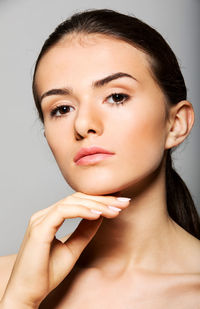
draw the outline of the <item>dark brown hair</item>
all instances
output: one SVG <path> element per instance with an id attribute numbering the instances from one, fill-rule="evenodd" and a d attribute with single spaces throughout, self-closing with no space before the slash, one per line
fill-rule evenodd
<path id="1" fill-rule="evenodd" d="M 45 42 L 38 57 L 35 68 L 33 79 L 33 93 L 36 106 L 41 120 L 43 121 L 43 116 L 35 82 L 35 76 L 40 59 L 44 56 L 47 51 L 62 39 L 65 35 L 73 33 L 93 34 L 95 33 L 107 35 L 124 41 L 143 51 L 148 55 L 151 69 L 153 76 L 159 85 L 165 95 L 166 99 L 168 105 L 174 105 L 187 98 L 187 92 L 184 80 L 178 63 L 175 55 L 167 43 L 157 31 L 140 20 L 132 16 L 123 14 L 109 9 L 101 9 L 99 10 L 87 10 L 73 15 L 58 26 Z M 178 224 L 194 236 L 200 239 L 200 220 L 191 195 L 187 187 L 172 165 L 171 153 L 172 149 L 167 150 L 166 165 L 166 178 L 167 206 L 170 217 Z"/>

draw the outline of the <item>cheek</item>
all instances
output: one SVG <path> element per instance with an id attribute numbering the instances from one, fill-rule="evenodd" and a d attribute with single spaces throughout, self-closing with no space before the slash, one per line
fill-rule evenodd
<path id="1" fill-rule="evenodd" d="M 57 121 L 56 119 L 57 123 L 51 124 L 46 123 L 45 126 L 45 134 L 47 142 L 57 162 L 64 159 L 67 155 L 69 152 L 67 151 L 69 147 L 68 146 L 69 137 L 68 135 L 69 129 L 66 125 L 67 122 L 63 122 L 59 120 Z"/>
<path id="2" fill-rule="evenodd" d="M 146 167 L 154 169 L 160 162 L 163 156 L 165 143 L 165 110 L 163 104 L 154 108 L 151 107 L 154 105 L 150 104 L 151 108 L 145 107 L 136 109 L 130 113 L 128 119 L 126 119 L 126 125 L 121 128 L 121 131 L 124 138 L 123 143 L 122 154 L 124 159 L 128 160 L 134 167 L 141 171 L 141 169 Z"/>

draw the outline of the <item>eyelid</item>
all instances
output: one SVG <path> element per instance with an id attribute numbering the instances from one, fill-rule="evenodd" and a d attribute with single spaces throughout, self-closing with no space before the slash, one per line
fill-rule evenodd
<path id="1" fill-rule="evenodd" d="M 60 104 L 62 105 L 58 105 L 51 109 L 50 108 L 50 112 L 49 113 L 52 118 L 55 118 L 53 117 L 57 118 L 65 116 L 69 114 L 71 112 L 69 111 L 65 113 L 63 113 L 61 112 L 59 116 L 57 115 L 56 117 L 56 113 L 60 111 L 58 110 L 63 107 L 73 108 L 73 106 L 66 104 Z"/>
<path id="2" fill-rule="evenodd" d="M 112 93 L 121 93 L 126 94 L 131 96 L 132 95 L 135 93 L 135 88 L 132 86 L 131 88 L 129 85 L 125 85 L 119 84 L 121 85 L 117 84 L 119 85 L 115 85 L 111 87 L 107 90 L 109 95 L 110 91 Z"/>
<path id="3" fill-rule="evenodd" d="M 53 101 L 51 97 L 46 103 L 42 104 L 42 109 L 44 114 L 52 114 L 53 111 L 60 107 L 65 106 L 69 106 L 73 108 L 75 108 L 75 104 L 76 105 L 72 100 L 68 100 L 63 98 L 57 99 L 59 98 L 56 98 L 53 99 Z M 105 101 L 113 95 L 118 94 L 124 95 L 125 97 L 123 101 L 124 103 L 129 100 L 132 96 L 130 93 L 130 89 L 124 89 L 127 87 L 123 87 L 122 85 L 120 86 L 110 87 L 113 89 L 109 89 L 106 91 L 108 94 L 109 95 L 105 95 L 105 99 L 102 101 Z M 117 104 L 116 102 L 115 104 Z M 68 114 L 67 112 L 66 114 Z M 64 113 L 63 115 L 65 115 Z"/>
<path id="4" fill-rule="evenodd" d="M 108 88 L 108 91 L 121 92 L 129 92 L 129 93 L 135 90 L 135 85 L 134 87 L 131 83 L 131 85 L 127 84 L 117 83 L 112 85 L 111 84 Z"/>
<path id="5" fill-rule="evenodd" d="M 49 100 L 43 104 L 41 104 L 41 106 L 43 113 L 50 113 L 48 112 L 60 106 L 67 105 L 73 106 L 74 108 L 74 103 L 70 102 L 69 101 L 64 99 L 60 100 L 61 99 L 54 98 L 53 100 Z"/>
<path id="6" fill-rule="evenodd" d="M 111 92 L 108 96 L 107 94 L 106 99 L 112 96 L 113 95 L 119 94 L 129 97 L 127 96 L 131 97 L 130 96 L 129 94 L 124 92 L 125 91 L 115 91 Z"/>
<path id="7" fill-rule="evenodd" d="M 43 103 L 42 101 L 41 107 L 45 109 L 50 107 L 50 106 L 52 107 L 59 104 L 64 104 L 69 105 L 74 104 L 71 99 L 70 101 L 69 99 L 57 96 L 50 96 L 46 98 L 46 96 L 43 100 L 45 101 Z M 46 99 L 46 102 L 45 100 Z"/>
<path id="8" fill-rule="evenodd" d="M 126 103 L 126 101 L 130 100 L 132 96 L 129 94 L 128 94 L 123 91 L 114 91 L 116 92 L 111 92 L 111 94 L 107 96 L 106 95 L 105 101 L 106 101 L 111 97 L 115 95 L 120 95 L 124 96 L 123 102 L 122 100 L 120 104 L 120 100 L 117 104 L 117 102 L 112 103 L 118 105 Z"/>
<path id="9" fill-rule="evenodd" d="M 70 95 L 65 95 L 65 100 L 62 95 L 57 95 L 53 96 L 54 95 L 47 97 L 43 98 L 44 102 L 45 103 L 41 104 L 41 107 L 45 107 L 47 105 L 55 103 L 55 100 L 57 104 L 63 102 L 64 102 L 68 104 L 74 104 L 74 99 L 79 101 L 78 98 L 76 98 Z M 114 93 L 121 93 L 128 94 L 123 92 L 130 92 L 133 90 L 133 86 L 131 87 L 127 86 L 129 85 L 115 84 L 117 85 L 113 85 L 109 86 L 106 92 L 110 93 L 110 95 Z M 100 89 L 100 91 L 101 93 L 103 89 Z M 72 97 L 70 100 L 69 97 Z M 98 91 L 99 93 L 99 88 Z"/>

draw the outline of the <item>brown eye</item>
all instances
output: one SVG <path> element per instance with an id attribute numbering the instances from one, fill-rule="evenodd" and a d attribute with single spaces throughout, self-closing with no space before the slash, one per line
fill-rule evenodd
<path id="1" fill-rule="evenodd" d="M 60 117 L 62 115 L 69 113 L 71 106 L 67 105 L 62 105 L 57 107 L 51 111 L 51 116 L 54 117 L 54 116 L 56 117 Z"/>
<path id="2" fill-rule="evenodd" d="M 112 94 L 108 97 L 107 96 L 107 100 L 109 103 L 114 103 L 116 105 L 122 104 L 129 99 L 129 95 L 121 93 L 114 93 Z M 108 99 L 109 99 L 110 97 L 112 102 L 110 102 L 109 101 Z"/>

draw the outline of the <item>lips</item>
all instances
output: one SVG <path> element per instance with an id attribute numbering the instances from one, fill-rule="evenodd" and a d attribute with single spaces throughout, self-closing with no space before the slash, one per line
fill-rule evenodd
<path id="1" fill-rule="evenodd" d="M 82 158 L 86 156 L 88 156 L 96 154 L 110 154 L 110 155 L 114 154 L 114 153 L 102 148 L 94 146 L 86 148 L 81 148 L 77 154 L 75 155 L 74 159 L 73 159 L 75 163 Z"/>

